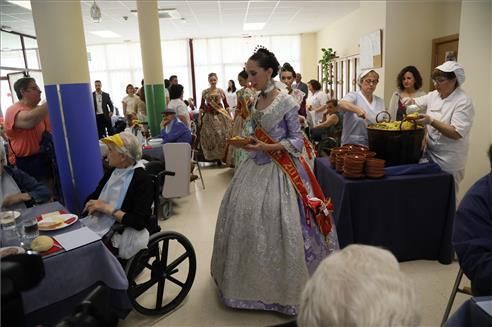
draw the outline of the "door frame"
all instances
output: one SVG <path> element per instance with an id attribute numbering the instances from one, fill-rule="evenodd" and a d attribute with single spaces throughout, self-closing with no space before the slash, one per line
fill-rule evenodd
<path id="1" fill-rule="evenodd" d="M 430 71 L 432 72 L 437 65 L 438 63 L 437 53 L 437 49 L 438 45 L 446 43 L 455 41 L 459 41 L 459 33 L 455 34 L 454 34 L 447 36 L 433 39 L 432 42 L 432 50 L 431 67 Z M 432 78 L 429 85 L 431 91 L 434 90 L 434 86 L 432 80 Z"/>

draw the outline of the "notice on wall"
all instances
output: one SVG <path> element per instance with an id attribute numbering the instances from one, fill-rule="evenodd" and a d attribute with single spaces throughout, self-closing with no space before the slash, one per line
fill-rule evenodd
<path id="1" fill-rule="evenodd" d="M 360 69 L 378 68 L 382 67 L 382 31 L 378 30 L 361 37 L 359 47 L 360 45 Z"/>

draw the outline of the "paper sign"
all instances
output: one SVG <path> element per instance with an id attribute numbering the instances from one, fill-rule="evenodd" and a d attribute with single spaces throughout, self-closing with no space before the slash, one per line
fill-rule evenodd
<path id="1" fill-rule="evenodd" d="M 68 251 L 85 245 L 101 239 L 102 238 L 87 227 L 82 227 L 82 228 L 55 236 L 52 237 L 59 242 L 64 249 Z"/>

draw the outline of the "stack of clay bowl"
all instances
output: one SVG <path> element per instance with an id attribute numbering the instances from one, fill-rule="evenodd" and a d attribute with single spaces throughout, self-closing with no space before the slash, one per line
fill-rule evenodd
<path id="1" fill-rule="evenodd" d="M 342 151 L 337 154 L 336 153 L 335 165 L 336 172 L 343 173 L 344 165 L 344 159 L 345 155 L 349 152 L 347 152 Z"/>
<path id="2" fill-rule="evenodd" d="M 366 159 L 365 155 L 362 153 L 347 153 L 344 157 L 343 172 L 343 176 L 349 178 L 364 178 L 364 167 Z"/>
<path id="3" fill-rule="evenodd" d="M 350 151 L 348 152 L 354 152 L 359 153 L 368 152 L 369 150 L 369 148 L 365 146 L 356 144 L 346 144 L 341 147 Z"/>
<path id="4" fill-rule="evenodd" d="M 384 177 L 384 170 L 385 160 L 373 158 L 370 158 L 366 159 L 366 168 L 365 173 L 366 171 L 366 176 L 370 178 L 380 178 Z"/>
<path id="5" fill-rule="evenodd" d="M 336 169 L 337 171 L 342 172 L 343 170 L 343 156 L 344 154 L 349 152 L 349 150 L 345 148 L 333 148 L 330 153 L 330 162 L 332 167 Z M 337 169 L 337 156 L 340 155 L 339 159 L 338 160 L 339 164 Z"/>

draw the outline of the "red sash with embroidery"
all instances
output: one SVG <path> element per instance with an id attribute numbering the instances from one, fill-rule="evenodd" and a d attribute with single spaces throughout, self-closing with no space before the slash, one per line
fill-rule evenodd
<path id="1" fill-rule="evenodd" d="M 310 180 L 315 197 L 310 197 L 302 179 L 293 160 L 285 150 L 280 151 L 266 152 L 277 165 L 281 168 L 284 173 L 288 176 L 302 200 L 306 211 L 306 221 L 308 226 L 311 226 L 310 218 L 308 214 L 308 210 L 312 211 L 315 218 L 315 222 L 324 236 L 328 235 L 332 228 L 330 210 L 333 210 L 333 206 L 330 199 L 326 199 L 310 167 L 303 157 L 300 158 L 302 164 L 307 173 Z M 255 136 L 261 141 L 268 144 L 273 144 L 277 143 L 260 127 L 256 127 L 255 132 Z"/>
<path id="2" fill-rule="evenodd" d="M 306 153 L 307 153 L 309 159 L 312 160 L 317 154 L 315 149 L 312 143 L 308 140 L 307 136 L 303 133 L 303 137 L 304 145 L 306 149 Z"/>

